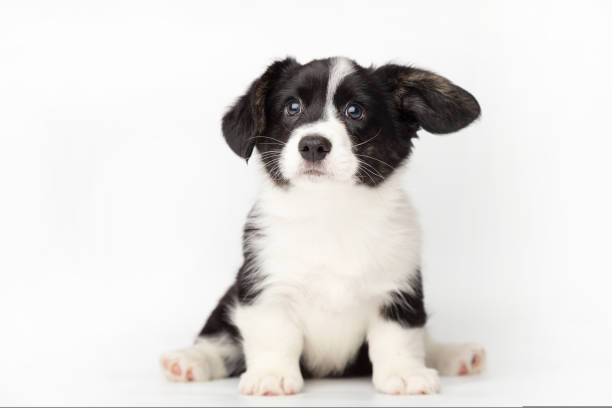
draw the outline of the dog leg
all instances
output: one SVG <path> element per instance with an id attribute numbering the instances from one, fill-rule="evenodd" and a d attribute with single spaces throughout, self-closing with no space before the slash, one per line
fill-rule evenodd
<path id="1" fill-rule="evenodd" d="M 299 361 L 303 346 L 303 335 L 289 315 L 283 305 L 240 305 L 234 313 L 234 322 L 240 330 L 243 340 L 243 349 L 245 354 L 246 372 L 242 374 L 238 390 L 243 394 L 250 395 L 290 395 L 300 392 L 303 387 L 303 380 L 300 370 Z"/>
<path id="2" fill-rule="evenodd" d="M 368 330 L 368 339 L 370 359 L 373 366 L 373 382 L 376 389 L 380 392 L 390 394 L 433 394 L 439 392 L 439 379 L 436 370 L 425 367 L 425 360 L 424 329 L 419 327 L 414 328 L 402 326 L 398 322 L 386 320 L 379 316 Z"/>

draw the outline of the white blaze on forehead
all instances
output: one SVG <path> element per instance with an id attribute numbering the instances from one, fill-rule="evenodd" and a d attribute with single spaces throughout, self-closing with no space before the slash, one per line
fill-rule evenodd
<path id="1" fill-rule="evenodd" d="M 338 87 L 344 78 L 355 71 L 353 63 L 349 59 L 342 57 L 337 57 L 332 59 L 331 64 L 326 97 L 326 102 L 324 114 L 328 118 L 333 118 L 335 109 L 333 103 L 334 96 Z"/>

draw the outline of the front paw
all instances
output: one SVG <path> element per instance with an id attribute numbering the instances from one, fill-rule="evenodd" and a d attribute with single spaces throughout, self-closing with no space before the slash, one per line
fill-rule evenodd
<path id="1" fill-rule="evenodd" d="M 247 370 L 241 377 L 239 385 L 239 390 L 241 394 L 248 395 L 262 395 L 266 396 L 287 395 L 292 395 L 300 392 L 303 388 L 304 381 L 300 373 L 289 371 L 285 372 L 271 371 Z"/>
<path id="2" fill-rule="evenodd" d="M 436 370 L 424 367 L 414 367 L 393 371 L 394 372 L 377 373 L 373 378 L 373 382 L 377 391 L 388 394 L 401 395 L 435 394 L 439 392 L 439 378 Z"/>

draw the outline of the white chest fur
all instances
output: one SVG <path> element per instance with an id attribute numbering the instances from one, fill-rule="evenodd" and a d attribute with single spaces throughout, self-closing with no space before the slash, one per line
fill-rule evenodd
<path id="1" fill-rule="evenodd" d="M 413 209 L 397 180 L 389 180 L 378 188 L 311 183 L 285 190 L 272 186 L 265 188 L 258 201 L 255 222 L 263 233 L 252 245 L 256 252 L 259 266 L 265 278 L 261 283 L 265 288 L 257 302 L 272 303 L 288 312 L 303 332 L 303 359 L 316 376 L 342 370 L 364 341 L 369 322 L 391 291 L 404 287 L 419 265 L 419 230 Z"/>

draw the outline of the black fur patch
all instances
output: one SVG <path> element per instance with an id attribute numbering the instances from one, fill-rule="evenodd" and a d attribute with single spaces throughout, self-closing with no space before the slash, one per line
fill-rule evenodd
<path id="1" fill-rule="evenodd" d="M 391 301 L 383 306 L 380 311 L 382 316 L 389 320 L 395 321 L 405 327 L 423 327 L 427 320 L 427 316 L 424 305 L 424 299 L 422 285 L 422 281 L 420 271 L 417 271 L 416 275 L 411 279 L 410 284 L 412 289 L 412 293 L 405 291 L 393 292 Z"/>
<path id="2" fill-rule="evenodd" d="M 237 298 L 240 303 L 245 304 L 251 304 L 262 290 L 255 285 L 261 282 L 262 278 L 262 273 L 259 269 L 257 263 L 257 254 L 253 247 L 253 242 L 263 237 L 264 232 L 256 225 L 257 213 L 256 205 L 249 213 L 243 232 L 243 253 L 244 261 L 237 275 L 236 283 L 237 289 Z"/>
<path id="3" fill-rule="evenodd" d="M 372 364 L 369 358 L 369 351 L 367 342 L 364 342 L 360 347 L 354 357 L 341 372 L 334 374 L 330 374 L 329 377 L 342 377 L 346 378 L 368 376 L 372 374 Z M 304 378 L 314 378 L 314 377 L 306 365 L 300 360 L 300 366 L 301 372 Z"/>
<path id="4" fill-rule="evenodd" d="M 232 324 L 229 315 L 232 306 L 236 303 L 238 290 L 236 284 L 233 284 L 227 291 L 209 317 L 199 334 L 200 337 L 205 336 L 211 336 L 223 334 L 229 334 L 231 338 L 237 341 L 241 340 L 238 328 Z"/>

